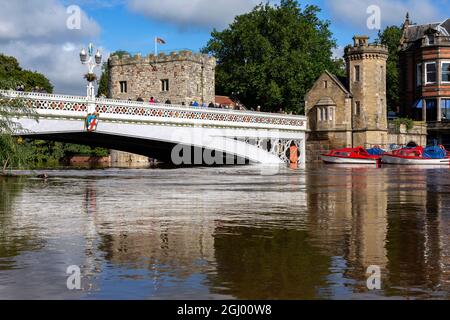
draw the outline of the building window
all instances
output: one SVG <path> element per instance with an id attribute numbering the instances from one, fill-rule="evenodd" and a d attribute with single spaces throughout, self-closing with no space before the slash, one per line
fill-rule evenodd
<path id="1" fill-rule="evenodd" d="M 426 83 L 428 84 L 432 83 L 436 83 L 437 77 L 436 63 L 435 62 L 425 63 L 426 67 Z"/>
<path id="2" fill-rule="evenodd" d="M 169 81 L 168 79 L 165 79 L 161 80 L 161 91 L 164 92 L 168 92 L 169 90 Z"/>
<path id="3" fill-rule="evenodd" d="M 442 62 L 442 82 L 449 83 L 450 83 L 450 61 L 446 61 Z"/>
<path id="4" fill-rule="evenodd" d="M 317 108 L 317 113 L 318 121 L 321 122 L 322 120 L 322 112 L 321 108 Z"/>
<path id="5" fill-rule="evenodd" d="M 427 99 L 426 102 L 426 121 L 429 122 L 437 121 L 438 120 L 437 111 L 437 100 L 435 99 Z"/>
<path id="6" fill-rule="evenodd" d="M 127 81 L 121 81 L 119 82 L 120 88 L 120 92 L 123 93 L 127 93 L 128 91 L 127 85 Z"/>
<path id="7" fill-rule="evenodd" d="M 441 102 L 441 113 L 442 121 L 449 121 L 450 119 L 450 99 L 442 99 Z"/>
<path id="8" fill-rule="evenodd" d="M 360 116 L 361 114 L 361 105 L 360 101 L 356 101 L 355 104 L 355 109 L 354 113 L 356 116 Z"/>
<path id="9" fill-rule="evenodd" d="M 417 100 L 413 107 L 413 119 L 417 121 L 423 121 L 423 101 L 424 100 L 421 99 Z"/>
<path id="10" fill-rule="evenodd" d="M 329 88 L 328 87 L 328 81 L 325 80 L 323 83 L 325 89 Z"/>
<path id="11" fill-rule="evenodd" d="M 356 66 L 355 67 L 355 80 L 356 82 L 360 82 L 361 77 L 360 72 L 360 66 L 358 65 Z"/>
<path id="12" fill-rule="evenodd" d="M 423 74 L 422 69 L 422 64 L 418 64 L 416 68 L 416 86 L 418 87 L 422 86 L 423 82 L 422 81 Z"/>
<path id="13" fill-rule="evenodd" d="M 435 43 L 435 39 L 434 35 L 428 35 L 427 38 L 427 44 L 430 45 L 434 45 Z"/>
<path id="14" fill-rule="evenodd" d="M 330 107 L 328 111 L 329 115 L 329 121 L 333 121 L 334 117 L 334 108 L 332 107 Z"/>

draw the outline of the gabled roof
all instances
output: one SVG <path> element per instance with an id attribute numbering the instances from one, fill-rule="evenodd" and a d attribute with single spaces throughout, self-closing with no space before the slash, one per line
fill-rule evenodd
<path id="1" fill-rule="evenodd" d="M 336 106 L 336 103 L 331 99 L 333 98 L 327 97 L 322 97 L 316 105 L 317 106 Z"/>
<path id="2" fill-rule="evenodd" d="M 215 95 L 215 102 L 222 105 L 235 106 L 236 104 L 230 97 L 226 96 L 221 96 L 217 95 L 216 97 Z"/>
<path id="3" fill-rule="evenodd" d="M 326 74 L 337 84 L 340 89 L 350 96 L 352 96 L 352 94 L 351 93 L 343 82 L 348 82 L 343 80 L 345 79 L 343 77 L 342 81 L 336 76 L 327 70 L 326 69 L 325 74 Z"/>
<path id="4" fill-rule="evenodd" d="M 418 40 L 423 38 L 428 31 L 434 31 L 434 32 L 444 36 L 450 36 L 450 18 L 442 22 L 432 23 L 420 25 L 409 25 L 405 26 L 404 34 L 404 38 L 405 38 L 407 42 L 414 42 Z"/>

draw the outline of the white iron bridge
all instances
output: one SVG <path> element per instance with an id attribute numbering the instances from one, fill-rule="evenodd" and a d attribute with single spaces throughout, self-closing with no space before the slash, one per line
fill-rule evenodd
<path id="1" fill-rule="evenodd" d="M 289 115 L 219 109 L 206 109 L 177 105 L 153 104 L 143 102 L 125 101 L 99 98 L 90 102 L 86 97 L 50 94 L 9 91 L 0 91 L 0 94 L 8 98 L 18 98 L 35 111 L 38 120 L 17 115 L 16 121 L 23 127 L 16 135 L 26 138 L 82 144 L 139 154 L 166 162 L 178 164 L 221 164 L 219 160 L 223 155 L 224 164 L 231 164 L 230 159 L 247 163 L 274 164 L 289 163 L 291 147 L 297 147 L 299 154 L 298 160 L 300 164 L 305 162 L 305 147 L 306 117 Z M 88 115 L 96 114 L 90 120 L 95 119 L 96 126 L 89 127 L 87 123 Z M 192 163 L 185 163 L 188 157 L 192 157 Z M 211 163 L 211 157 L 218 163 Z"/>

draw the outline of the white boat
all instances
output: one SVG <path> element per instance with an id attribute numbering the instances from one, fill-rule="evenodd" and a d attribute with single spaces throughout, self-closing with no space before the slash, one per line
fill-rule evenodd
<path id="1" fill-rule="evenodd" d="M 447 151 L 442 147 L 430 147 L 425 149 L 421 147 L 416 147 L 414 148 L 406 148 L 395 151 L 391 153 L 386 153 L 382 155 L 382 163 L 388 164 L 407 165 L 450 165 L 450 159 L 447 154 Z M 437 153 L 437 156 L 427 156 L 427 152 L 433 152 Z"/>
<path id="2" fill-rule="evenodd" d="M 321 155 L 322 159 L 325 163 L 342 164 L 377 164 L 378 160 L 376 159 L 363 159 L 347 158 L 349 157 L 344 158 L 333 156 Z"/>
<path id="3" fill-rule="evenodd" d="M 449 158 L 441 159 L 430 159 L 420 158 L 410 157 L 398 156 L 390 154 L 386 154 L 382 156 L 382 163 L 388 164 L 411 165 L 450 165 L 450 160 Z"/>
<path id="4" fill-rule="evenodd" d="M 328 153 L 321 156 L 323 161 L 326 163 L 339 164 L 377 164 L 380 160 L 380 156 L 375 156 L 368 153 L 367 150 L 362 147 L 358 147 L 356 148 L 348 148 L 333 150 Z"/>

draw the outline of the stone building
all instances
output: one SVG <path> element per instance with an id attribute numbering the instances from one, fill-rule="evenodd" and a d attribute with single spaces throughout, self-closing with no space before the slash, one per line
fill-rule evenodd
<path id="1" fill-rule="evenodd" d="M 387 133 L 386 74 L 386 63 L 388 56 L 388 48 L 382 45 L 369 44 L 367 36 L 354 36 L 354 46 L 348 46 L 345 50 L 345 58 L 347 66 L 347 79 L 340 79 L 326 71 L 307 94 L 305 98 L 306 106 L 306 113 L 309 118 L 309 127 L 311 131 L 311 138 L 328 140 L 332 147 L 343 147 L 375 145 L 384 145 L 388 144 Z"/>
<path id="2" fill-rule="evenodd" d="M 402 114 L 413 119 L 427 122 L 430 140 L 436 139 L 450 148 L 450 32 L 450 18 L 442 22 L 421 25 L 411 24 L 408 14 L 403 26 L 403 34 L 400 45 L 400 86 L 402 102 Z"/>
<path id="3" fill-rule="evenodd" d="M 347 46 L 345 50 L 346 78 L 339 78 L 327 71 L 322 74 L 305 97 L 305 111 L 308 118 L 310 132 L 308 140 L 310 145 L 316 144 L 322 149 L 330 149 L 361 146 L 366 148 L 376 146 L 386 147 L 390 144 L 414 140 L 419 144 L 426 144 L 426 129 L 418 126 L 409 132 L 405 132 L 388 124 L 387 115 L 386 80 L 386 64 L 388 57 L 388 49 L 385 45 L 370 44 L 368 36 L 355 36 L 353 45 Z M 310 153 L 314 151 L 308 148 Z"/>
<path id="4" fill-rule="evenodd" d="M 340 79 L 327 71 L 322 74 L 308 93 L 306 97 L 306 113 L 308 117 L 309 130 L 310 130 L 309 138 L 315 140 L 327 140 L 333 145 L 338 145 L 343 147 L 352 146 L 352 109 L 353 97 L 344 84 L 346 80 Z"/>
<path id="5" fill-rule="evenodd" d="M 113 56 L 108 60 L 109 74 L 109 97 L 117 99 L 134 100 L 141 98 L 145 101 L 149 101 L 151 97 L 162 103 L 169 101 L 173 104 L 184 104 L 188 105 L 191 101 L 196 101 L 200 104 L 214 102 L 215 98 L 215 72 L 216 62 L 215 58 L 202 54 L 195 54 L 189 51 L 183 51 L 176 53 L 172 53 L 168 55 L 162 53 L 157 56 L 152 54 L 143 58 L 141 55 L 132 56 L 126 55 L 121 58 L 117 56 Z"/>

